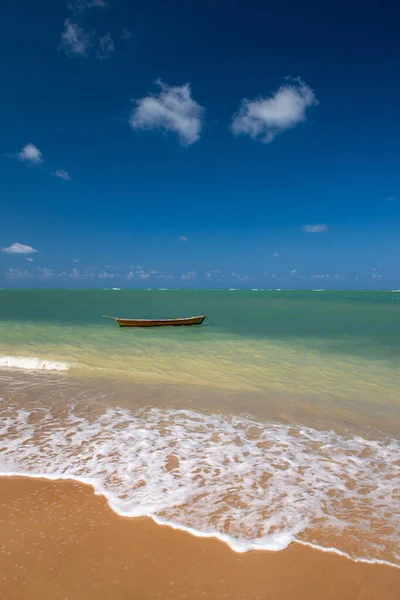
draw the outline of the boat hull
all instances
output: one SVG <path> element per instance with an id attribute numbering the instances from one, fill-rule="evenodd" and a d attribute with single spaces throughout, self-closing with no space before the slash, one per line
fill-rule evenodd
<path id="1" fill-rule="evenodd" d="M 201 325 L 206 317 L 204 316 L 197 316 L 195 317 L 186 318 L 170 319 L 147 320 L 145 319 L 124 319 L 116 318 L 116 321 L 120 327 L 148 327 L 177 326 L 184 326 Z"/>

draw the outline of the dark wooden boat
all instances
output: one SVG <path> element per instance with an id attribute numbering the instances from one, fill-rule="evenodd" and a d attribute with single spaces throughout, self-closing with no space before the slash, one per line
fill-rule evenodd
<path id="1" fill-rule="evenodd" d="M 205 315 L 201 316 L 197 316 L 186 318 L 164 319 L 126 319 L 115 317 L 109 317 L 105 315 L 101 315 L 110 318 L 114 318 L 120 327 L 149 327 L 172 326 L 182 326 L 201 325 L 206 317 Z"/>

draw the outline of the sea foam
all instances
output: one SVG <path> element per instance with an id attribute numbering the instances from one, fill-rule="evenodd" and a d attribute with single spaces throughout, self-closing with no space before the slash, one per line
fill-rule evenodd
<path id="1" fill-rule="evenodd" d="M 366 561 L 388 561 L 392 564 L 400 564 L 397 547 L 400 539 L 399 456 L 400 444 L 393 440 L 370 441 L 359 437 L 344 437 L 332 432 L 272 423 L 266 425 L 245 417 L 207 414 L 187 410 L 110 408 L 92 414 L 89 407 L 83 409 L 71 408 L 56 416 L 48 409 L 22 410 L 0 401 L 0 475 L 15 474 L 60 479 L 73 479 L 92 485 L 97 493 L 104 494 L 113 510 L 123 516 L 150 516 L 156 521 L 206 537 L 218 537 L 239 553 L 254 549 L 281 550 L 296 540 Z"/>
<path id="2" fill-rule="evenodd" d="M 20 356 L 0 356 L 0 368 L 23 369 L 32 371 L 37 370 L 44 371 L 68 371 L 71 367 L 71 365 L 67 363 L 47 360 L 36 357 Z"/>

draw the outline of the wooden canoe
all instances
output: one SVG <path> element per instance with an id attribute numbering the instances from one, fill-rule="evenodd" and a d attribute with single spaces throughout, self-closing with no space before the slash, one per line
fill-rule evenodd
<path id="1" fill-rule="evenodd" d="M 182 326 L 201 325 L 206 318 L 205 314 L 204 316 L 198 316 L 186 318 L 164 319 L 126 319 L 115 317 L 113 317 L 120 327 L 149 327 L 172 326 Z"/>

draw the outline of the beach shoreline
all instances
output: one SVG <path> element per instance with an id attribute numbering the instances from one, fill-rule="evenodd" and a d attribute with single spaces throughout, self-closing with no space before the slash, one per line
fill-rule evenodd
<path id="1" fill-rule="evenodd" d="M 37 599 L 70 599 L 178 598 L 264 598 L 273 599 L 312 598 L 372 599 L 395 600 L 400 584 L 400 569 L 390 566 L 357 562 L 342 556 L 294 543 L 287 549 L 279 552 L 257 551 L 236 554 L 224 543 L 214 538 L 200 538 L 167 526 L 158 525 L 151 519 L 121 517 L 112 511 L 103 496 L 95 494 L 92 487 L 73 481 L 48 480 L 26 477 L 0 477 L 0 530 L 3 541 L 1 550 L 3 571 L 0 597 L 10 600 Z"/>
<path id="2" fill-rule="evenodd" d="M 69 376 L 54 376 L 50 374 L 26 374 L 23 379 L 10 371 L 0 389 L 0 416 L 4 425 L 1 432 L 1 475 L 75 481 L 93 487 L 95 493 L 104 495 L 111 509 L 119 516 L 133 517 L 150 516 L 156 522 L 200 537 L 220 539 L 238 553 L 253 550 L 282 550 L 295 540 L 300 544 L 365 562 L 398 565 L 396 512 L 397 442 L 386 436 L 369 440 L 349 431 L 349 423 L 343 422 L 343 437 L 333 431 L 296 425 L 301 419 L 296 406 L 296 415 L 279 414 L 280 419 L 262 421 L 228 410 L 228 396 L 205 394 L 191 399 L 187 388 L 166 389 L 159 386 L 138 386 L 127 388 L 124 408 L 121 385 L 94 379 L 89 386 Z M 198 402 L 204 406 L 202 411 L 192 409 Z M 234 396 L 235 404 L 240 402 L 241 396 Z"/>

